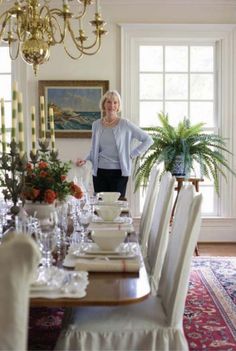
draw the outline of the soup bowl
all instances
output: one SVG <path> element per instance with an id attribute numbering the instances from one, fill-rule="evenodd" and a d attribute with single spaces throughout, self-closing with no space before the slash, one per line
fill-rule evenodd
<path id="1" fill-rule="evenodd" d="M 100 249 L 106 251 L 111 250 L 115 250 L 124 240 L 127 234 L 127 232 L 123 230 L 113 230 L 103 229 L 100 229 L 92 231 L 92 238 L 97 245 L 98 245 Z"/>
<path id="2" fill-rule="evenodd" d="M 101 192 L 97 195 L 105 202 L 111 202 L 109 203 L 115 202 L 119 199 L 120 195 L 120 193 L 118 192 Z"/>
<path id="3" fill-rule="evenodd" d="M 96 211 L 101 218 L 105 221 L 112 221 L 120 215 L 121 211 L 121 207 L 119 206 L 97 206 L 96 209 Z"/>

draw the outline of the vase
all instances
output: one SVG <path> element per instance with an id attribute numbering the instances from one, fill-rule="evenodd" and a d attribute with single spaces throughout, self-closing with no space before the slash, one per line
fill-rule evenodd
<path id="1" fill-rule="evenodd" d="M 43 203 L 35 202 L 36 203 L 29 201 L 26 200 L 24 207 L 25 210 L 29 216 L 34 216 L 38 218 L 40 220 L 46 220 L 50 218 L 52 212 L 53 213 L 55 210 L 55 203 L 50 204 L 42 202 Z"/>
<path id="2" fill-rule="evenodd" d="M 177 155 L 173 164 L 172 170 L 171 171 L 172 175 L 176 176 L 177 177 L 184 177 L 186 174 L 185 165 L 184 154 L 179 154 L 181 155 Z"/>

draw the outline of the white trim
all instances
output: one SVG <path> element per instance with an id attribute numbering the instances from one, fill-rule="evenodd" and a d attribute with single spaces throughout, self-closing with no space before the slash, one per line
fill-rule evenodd
<path id="1" fill-rule="evenodd" d="M 172 6 L 185 5 L 183 6 L 190 5 L 195 5 L 200 7 L 213 5 L 214 6 L 231 7 L 235 7 L 236 5 L 236 0 L 101 0 L 101 4 L 104 5 L 157 5 L 163 5 Z"/>
<path id="2" fill-rule="evenodd" d="M 121 78 L 121 92 L 124 104 L 123 114 L 134 121 L 136 107 L 134 102 L 137 89 L 132 58 L 135 53 L 135 49 L 142 41 L 153 43 L 156 39 L 165 41 L 169 40 L 178 42 L 182 39 L 200 42 L 205 42 L 218 41 L 222 48 L 221 69 L 223 73 L 222 77 L 218 77 L 222 80 L 222 90 L 221 94 L 222 102 L 222 107 L 219 113 L 222 117 L 219 123 L 223 124 L 223 135 L 231 140 L 229 147 L 233 152 L 235 156 L 230 165 L 234 167 L 235 163 L 236 138 L 232 138 L 236 135 L 234 117 L 236 114 L 236 105 L 234 102 L 236 74 L 234 67 L 234 61 L 236 50 L 236 41 L 235 34 L 236 26 L 231 24 L 140 24 L 120 23 L 121 31 L 121 43 L 122 47 L 121 58 L 122 75 Z M 228 183 L 222 182 L 222 189 L 220 215 L 226 217 L 236 217 L 236 179 L 229 174 L 228 176 Z M 131 186 L 129 186 L 128 193 L 132 213 L 136 214 L 137 201 L 133 195 Z M 236 221 L 232 221 L 231 226 L 229 240 L 235 239 L 236 235 L 233 225 Z M 227 219 L 223 223 L 223 227 L 219 226 L 217 228 L 218 237 L 219 233 L 223 233 L 225 226 L 231 220 Z M 223 234 L 224 241 L 226 239 Z"/>
<path id="3" fill-rule="evenodd" d="M 224 242 L 232 243 L 236 243 L 236 218 L 225 218 L 213 217 L 211 218 L 203 218 L 199 237 L 198 241 L 199 243 L 213 242 L 217 242 L 226 243 Z M 136 231 L 138 232 L 140 223 L 140 218 L 134 218 L 133 220 L 133 224 Z"/>

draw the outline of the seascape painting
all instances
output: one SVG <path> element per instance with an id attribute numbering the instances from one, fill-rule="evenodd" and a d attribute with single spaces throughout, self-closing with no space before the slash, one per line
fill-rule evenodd
<path id="1" fill-rule="evenodd" d="M 101 98 L 108 88 L 108 81 L 47 81 L 45 82 L 41 81 L 40 95 L 41 94 L 45 95 L 45 104 L 48 110 L 52 106 L 54 113 L 54 120 L 56 137 L 73 137 L 77 136 L 82 137 L 87 137 L 91 136 L 92 123 L 101 117 L 101 113 L 99 103 Z M 49 123 L 46 112 L 47 130 L 49 133 Z M 53 82 L 57 83 L 53 85 Z"/>

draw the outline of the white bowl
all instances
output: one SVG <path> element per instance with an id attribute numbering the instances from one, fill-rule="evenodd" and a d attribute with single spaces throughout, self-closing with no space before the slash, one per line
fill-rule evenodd
<path id="1" fill-rule="evenodd" d="M 120 215 L 121 211 L 121 207 L 119 206 L 97 206 L 96 209 L 96 211 L 101 218 L 105 221 L 112 221 Z"/>
<path id="2" fill-rule="evenodd" d="M 102 198 L 103 201 L 108 202 L 112 202 L 110 203 L 117 201 L 119 198 L 121 194 L 118 192 L 101 192 L 98 194 L 100 198 Z"/>
<path id="3" fill-rule="evenodd" d="M 92 231 L 92 237 L 94 241 L 99 247 L 102 250 L 106 251 L 111 250 L 115 250 L 124 240 L 126 236 L 127 232 L 123 230 L 113 230 L 100 229 Z"/>

